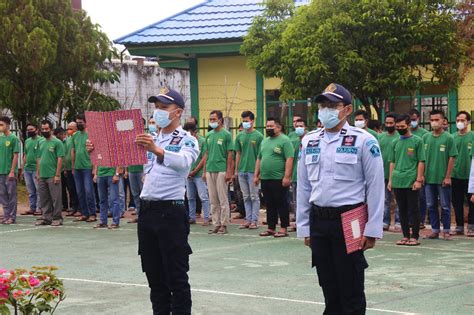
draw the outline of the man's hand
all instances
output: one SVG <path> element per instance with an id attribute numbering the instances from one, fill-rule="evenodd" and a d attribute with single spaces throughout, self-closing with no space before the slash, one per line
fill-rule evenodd
<path id="1" fill-rule="evenodd" d="M 361 240 L 360 248 L 364 251 L 368 249 L 374 248 L 376 241 L 376 239 L 372 237 L 367 237 L 363 236 Z"/>
<path id="2" fill-rule="evenodd" d="M 94 174 L 93 177 L 93 182 L 96 183 L 97 183 L 97 174 Z"/>
<path id="3" fill-rule="evenodd" d="M 417 191 L 421 189 L 422 187 L 422 183 L 418 181 L 415 181 L 412 187 L 413 192 L 414 191 Z"/>
<path id="4" fill-rule="evenodd" d="M 474 202 L 474 194 L 472 195 L 471 196 L 470 200 L 473 204 Z"/>
<path id="5" fill-rule="evenodd" d="M 40 178 L 39 171 L 37 171 L 36 173 L 36 177 L 35 175 L 37 182 Z"/>
<path id="6" fill-rule="evenodd" d="M 311 247 L 309 246 L 311 246 L 310 237 L 306 237 L 305 236 L 304 241 L 305 246 Z"/>
<path id="7" fill-rule="evenodd" d="M 444 179 L 442 185 L 443 187 L 450 186 L 451 186 L 451 178 L 447 177 L 445 178 Z"/>
<path id="8" fill-rule="evenodd" d="M 202 177 L 202 179 L 205 183 L 206 181 L 206 172 L 203 172 Z"/>
<path id="9" fill-rule="evenodd" d="M 233 177 L 231 172 L 226 172 L 225 179 L 226 183 L 231 183 L 232 181 L 232 179 Z"/>
<path id="10" fill-rule="evenodd" d="M 8 176 L 8 180 L 10 181 L 14 181 L 16 178 L 14 171 L 11 171 Z"/>
<path id="11" fill-rule="evenodd" d="M 291 178 L 289 177 L 284 177 L 282 180 L 282 186 L 285 187 L 289 187 L 291 184 Z"/>
<path id="12" fill-rule="evenodd" d="M 387 190 L 391 192 L 392 190 L 392 184 L 391 180 L 389 180 L 387 186 Z"/>
<path id="13" fill-rule="evenodd" d="M 255 186 L 258 186 L 260 182 L 260 180 L 259 176 L 254 175 L 253 182 Z"/>
<path id="14" fill-rule="evenodd" d="M 153 137 L 149 134 L 140 134 L 142 135 L 138 135 L 135 141 L 135 143 L 143 147 L 148 151 L 154 153 L 156 149 L 156 146 L 154 142 Z"/>
<path id="15" fill-rule="evenodd" d="M 56 184 L 56 185 L 60 183 L 61 177 L 59 176 L 54 176 L 53 183 Z"/>
<path id="16" fill-rule="evenodd" d="M 190 172 L 188 176 L 188 178 L 191 178 L 195 176 L 196 175 L 196 171 L 194 170 L 190 171 Z"/>
<path id="17" fill-rule="evenodd" d="M 115 184 L 119 182 L 119 176 L 115 175 L 112 177 L 112 183 Z"/>
<path id="18" fill-rule="evenodd" d="M 86 141 L 86 149 L 89 153 L 93 151 L 94 150 L 94 146 L 92 142 L 88 139 Z"/>

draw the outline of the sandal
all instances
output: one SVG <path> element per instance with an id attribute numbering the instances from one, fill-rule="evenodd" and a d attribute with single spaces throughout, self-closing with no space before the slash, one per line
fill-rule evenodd
<path id="1" fill-rule="evenodd" d="M 467 237 L 474 237 L 474 230 L 468 230 L 466 234 Z"/>
<path id="2" fill-rule="evenodd" d="M 430 234 L 427 236 L 423 238 L 427 239 L 439 239 L 439 233 L 436 233 L 434 232 Z"/>
<path id="3" fill-rule="evenodd" d="M 454 240 L 450 233 L 448 232 L 444 232 L 443 235 L 443 239 L 449 241 L 450 241 Z"/>
<path id="4" fill-rule="evenodd" d="M 401 245 L 399 246 L 407 245 L 407 244 L 409 241 L 409 239 L 407 238 L 403 238 L 395 243 L 397 244 L 395 245 Z"/>
<path id="5" fill-rule="evenodd" d="M 241 224 L 239 227 L 239 229 L 247 229 L 251 226 L 250 225 L 249 223 L 244 223 L 246 224 Z"/>
<path id="6" fill-rule="evenodd" d="M 81 216 L 76 219 L 72 221 L 74 222 L 85 222 L 90 218 L 83 216 Z"/>
<path id="7" fill-rule="evenodd" d="M 408 246 L 416 246 L 420 245 L 420 242 L 416 239 L 413 238 L 409 239 L 408 243 L 407 241 L 405 245 Z"/>
<path id="8" fill-rule="evenodd" d="M 112 229 L 118 229 L 119 227 L 119 225 L 117 224 L 112 224 L 107 228 Z"/>
<path id="9" fill-rule="evenodd" d="M 92 228 L 97 229 L 104 228 L 108 228 L 107 224 L 100 223 L 96 225 Z"/>
<path id="10" fill-rule="evenodd" d="M 258 229 L 258 228 L 257 224 L 253 223 L 249 225 L 249 229 Z"/>
<path id="11" fill-rule="evenodd" d="M 276 234 L 275 231 L 269 230 L 262 232 L 258 235 L 263 237 L 270 236 L 274 236 Z"/>
<path id="12" fill-rule="evenodd" d="M 96 217 L 90 217 L 85 221 L 90 223 L 91 222 L 96 222 L 97 221 Z"/>
<path id="13" fill-rule="evenodd" d="M 289 233 L 283 232 L 277 232 L 279 233 L 275 233 L 274 236 L 276 238 L 281 238 L 290 236 L 287 234 Z"/>

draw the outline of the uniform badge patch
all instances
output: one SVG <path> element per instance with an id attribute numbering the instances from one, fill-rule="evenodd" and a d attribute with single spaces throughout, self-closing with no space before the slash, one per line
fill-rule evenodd
<path id="1" fill-rule="evenodd" d="M 320 140 L 318 139 L 316 140 L 312 140 L 308 141 L 307 147 L 318 147 L 320 142 Z"/>
<path id="2" fill-rule="evenodd" d="M 173 137 L 170 142 L 169 145 L 176 145 L 180 143 L 183 138 L 184 137 Z"/>
<path id="3" fill-rule="evenodd" d="M 413 156 L 414 154 L 414 148 L 409 148 L 407 149 L 407 153 L 409 156 Z"/>
<path id="4" fill-rule="evenodd" d="M 370 140 L 366 142 L 366 146 L 368 147 L 372 147 L 370 146 L 374 145 L 379 143 L 375 140 Z"/>
<path id="5" fill-rule="evenodd" d="M 373 157 L 376 158 L 374 157 L 379 157 L 380 155 L 380 150 L 378 146 L 374 145 L 370 148 L 370 151 Z"/>
<path id="6" fill-rule="evenodd" d="M 186 140 L 184 144 L 185 144 L 186 147 L 189 147 L 194 148 L 195 147 L 195 143 L 191 140 Z"/>
<path id="7" fill-rule="evenodd" d="M 356 143 L 357 136 L 353 135 L 345 135 L 347 136 L 343 136 L 342 143 L 341 145 L 347 147 L 351 147 L 355 146 L 355 141 Z"/>
<path id="8" fill-rule="evenodd" d="M 445 151 L 446 147 L 445 145 L 441 144 L 440 147 L 440 151 L 443 152 Z"/>

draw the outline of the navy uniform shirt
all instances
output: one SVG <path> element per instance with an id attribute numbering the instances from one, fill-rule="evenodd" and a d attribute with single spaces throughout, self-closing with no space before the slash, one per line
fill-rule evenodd
<path id="1" fill-rule="evenodd" d="M 365 202 L 368 206 L 368 222 L 365 228 L 364 235 L 370 237 L 381 238 L 383 234 L 384 182 L 384 175 L 383 162 L 378 142 L 374 137 L 364 130 L 350 126 L 347 122 L 340 131 L 330 140 L 324 128 L 309 133 L 303 138 L 301 147 L 300 158 L 298 162 L 297 211 L 297 231 L 298 237 L 310 237 L 309 214 L 313 204 L 322 207 L 337 207 Z"/>
<path id="2" fill-rule="evenodd" d="M 160 159 L 155 155 L 151 156 L 151 161 L 146 167 L 146 174 L 143 188 L 140 197 L 145 200 L 183 200 L 185 192 L 185 184 L 192 164 L 197 158 L 199 154 L 199 146 L 197 140 L 191 135 L 179 127 L 172 133 L 166 135 L 161 131 L 154 141 L 156 145 L 164 150 L 164 158 Z"/>

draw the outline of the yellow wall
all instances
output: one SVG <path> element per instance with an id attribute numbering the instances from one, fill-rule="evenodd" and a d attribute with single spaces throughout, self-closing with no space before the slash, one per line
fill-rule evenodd
<path id="1" fill-rule="evenodd" d="M 458 112 L 463 110 L 469 112 L 474 110 L 474 68 L 471 68 L 464 81 L 458 90 Z"/>
<path id="2" fill-rule="evenodd" d="M 199 101 L 200 119 L 208 119 L 209 115 L 212 110 L 221 110 L 225 117 L 229 116 L 240 120 L 240 115 L 242 111 L 249 110 L 256 113 L 256 76 L 255 71 L 247 69 L 245 57 L 241 56 L 231 56 L 228 57 L 198 58 Z"/>

